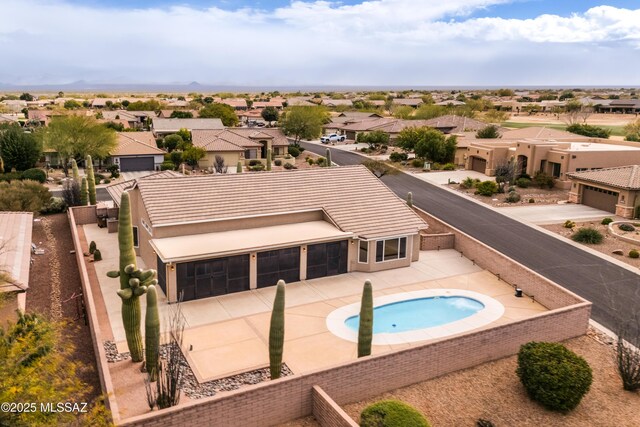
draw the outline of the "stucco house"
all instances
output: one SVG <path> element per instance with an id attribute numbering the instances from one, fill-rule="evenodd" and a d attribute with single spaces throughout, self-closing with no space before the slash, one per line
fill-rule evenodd
<path id="1" fill-rule="evenodd" d="M 157 147 L 155 138 L 151 132 L 117 132 L 118 145 L 114 151 L 110 153 L 109 163 L 118 165 L 121 172 L 138 171 L 151 171 L 158 170 L 164 159 L 165 152 Z"/>
<path id="2" fill-rule="evenodd" d="M 579 203 L 613 213 L 619 216 L 630 219 L 638 217 L 638 206 L 640 206 L 640 165 L 626 166 L 568 173 L 567 176 L 571 183 L 569 195 L 569 202 Z"/>
<path id="3" fill-rule="evenodd" d="M 408 266 L 419 258 L 420 234 L 427 226 L 423 220 L 364 166 L 350 166 L 252 174 L 227 174 L 145 179 L 138 180 L 128 191 L 130 195 L 136 250 L 148 267 L 157 269 L 159 285 L 170 302 L 176 302 L 182 293 L 184 301 L 272 286 L 281 278 L 289 283 L 298 281 L 342 274 L 353 271 L 371 272 Z"/>
<path id="4" fill-rule="evenodd" d="M 161 137 L 179 132 L 182 129 L 186 129 L 190 131 L 199 130 L 211 130 L 224 129 L 224 126 L 219 118 L 190 118 L 186 119 L 174 118 L 152 118 L 152 132 L 156 138 Z"/>
<path id="5" fill-rule="evenodd" d="M 192 141 L 194 146 L 203 148 L 207 153 L 206 157 L 199 162 L 199 168 L 208 168 L 214 166 L 215 156 L 221 156 L 225 161 L 225 165 L 234 166 L 240 161 L 246 163 L 252 160 L 266 160 L 268 148 L 272 150 L 272 158 L 283 157 L 288 153 L 289 142 L 280 129 L 271 128 L 267 129 L 241 128 L 229 128 L 220 130 L 192 130 Z"/>

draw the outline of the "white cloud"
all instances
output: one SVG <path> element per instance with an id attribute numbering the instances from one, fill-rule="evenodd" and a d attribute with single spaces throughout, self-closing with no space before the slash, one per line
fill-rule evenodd
<path id="1" fill-rule="evenodd" d="M 204 83 L 262 85 L 335 84 L 544 84 L 629 84 L 638 83 L 637 70 L 640 65 L 640 11 L 601 6 L 567 17 L 544 15 L 524 20 L 496 18 L 468 19 L 471 12 L 510 0 L 380 0 L 351 5 L 322 1 L 308 2 L 294 1 L 290 5 L 269 12 L 255 9 L 228 11 L 216 8 L 201 10 L 183 6 L 160 9 L 115 9 L 70 5 L 61 0 L 0 0 L 0 81 L 26 83 L 61 82 L 83 79 L 97 81 L 164 82 L 197 80 Z"/>

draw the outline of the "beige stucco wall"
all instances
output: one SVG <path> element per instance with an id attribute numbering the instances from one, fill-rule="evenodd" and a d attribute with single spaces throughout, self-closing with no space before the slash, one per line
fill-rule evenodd
<path id="1" fill-rule="evenodd" d="M 241 158 L 243 153 L 239 152 L 207 152 L 206 157 L 202 159 L 198 162 L 198 166 L 202 169 L 207 169 L 211 167 L 215 164 L 215 156 L 217 155 L 221 156 L 224 160 L 226 166 L 230 168 L 236 168 L 238 162 Z"/>
<path id="2" fill-rule="evenodd" d="M 621 217 L 630 219 L 634 218 L 636 206 L 640 206 L 640 191 L 635 191 L 626 189 L 622 189 L 610 186 L 588 182 L 573 178 L 569 180 L 570 185 L 569 202 L 578 204 L 582 203 L 582 197 L 585 186 L 588 186 L 600 188 L 619 193 L 617 202 L 615 215 Z"/>

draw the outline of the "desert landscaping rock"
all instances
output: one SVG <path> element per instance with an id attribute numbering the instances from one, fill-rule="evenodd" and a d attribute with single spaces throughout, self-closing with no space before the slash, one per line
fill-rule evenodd
<path id="1" fill-rule="evenodd" d="M 624 251 L 621 249 L 617 249 L 612 251 L 612 254 L 619 255 L 624 255 Z"/>

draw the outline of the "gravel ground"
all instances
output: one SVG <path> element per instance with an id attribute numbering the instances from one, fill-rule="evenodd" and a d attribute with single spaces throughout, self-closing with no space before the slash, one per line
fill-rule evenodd
<path id="1" fill-rule="evenodd" d="M 89 328 L 78 314 L 75 299 L 70 299 L 74 294 L 79 295 L 82 291 L 75 255 L 70 253 L 73 248 L 67 214 L 57 214 L 38 218 L 34 223 L 32 241 L 40 248 L 44 248 L 45 255 L 33 255 L 33 262 L 30 272 L 30 287 L 27 294 L 26 305 L 27 312 L 36 312 L 53 319 L 57 318 L 65 322 L 63 344 L 73 346 L 73 360 L 79 364 L 78 376 L 87 386 L 86 400 L 92 401 L 101 394 L 101 390 Z"/>
<path id="2" fill-rule="evenodd" d="M 514 203 L 507 203 L 505 200 L 507 194 L 496 194 L 491 197 L 475 195 L 475 189 L 462 189 L 458 184 L 450 184 L 449 187 L 494 207 L 529 205 L 529 200 L 534 199 L 536 205 L 546 205 L 557 204 L 560 202 L 568 200 L 568 190 L 553 189 L 553 190 L 534 188 L 516 188 L 516 192 L 521 196 L 520 202 Z"/>
<path id="3" fill-rule="evenodd" d="M 572 427 L 595 426 L 640 426 L 640 394 L 627 392 L 623 390 L 615 369 L 611 344 L 605 343 L 592 332 L 588 335 L 567 341 L 565 345 L 586 359 L 593 369 L 594 381 L 590 390 L 576 410 L 567 415 L 557 413 L 546 410 L 528 398 L 516 375 L 517 357 L 513 356 L 400 389 L 370 399 L 344 406 L 345 411 L 357 421 L 362 410 L 369 404 L 382 399 L 398 399 L 415 407 L 427 417 L 434 426 L 473 426 L 479 418 L 489 419 L 498 427 L 514 426 L 523 427 L 555 426 Z M 318 425 L 311 416 L 282 425 L 289 427 L 309 427 Z"/>
<path id="4" fill-rule="evenodd" d="M 569 239 L 572 234 L 581 227 L 588 227 L 595 228 L 603 234 L 604 238 L 602 243 L 598 244 L 584 244 L 594 250 L 601 252 L 629 265 L 640 268 L 640 259 L 633 259 L 628 256 L 629 251 L 633 249 L 640 250 L 640 244 L 635 245 L 618 239 L 607 232 L 607 226 L 603 225 L 598 221 L 591 221 L 587 222 L 576 222 L 576 226 L 572 229 L 565 228 L 562 224 L 542 225 L 542 227 Z M 612 252 L 618 250 L 622 250 L 624 255 L 617 255 Z M 626 234 L 621 231 L 620 234 Z"/>

